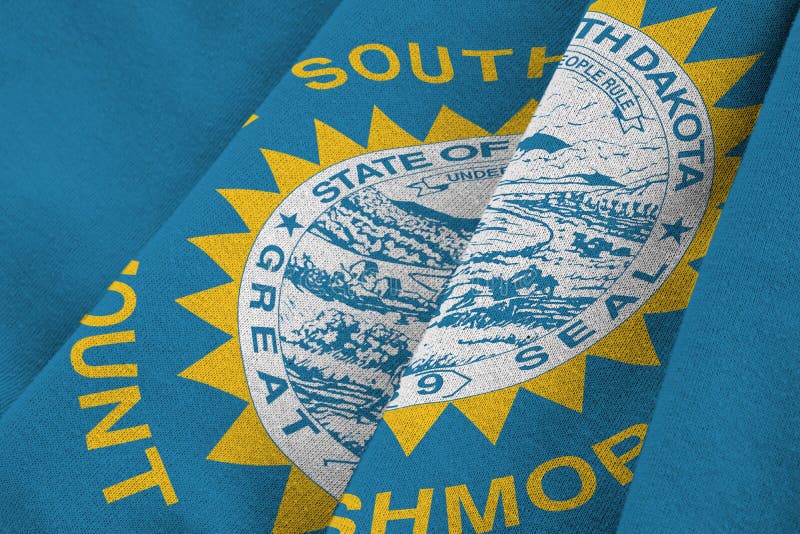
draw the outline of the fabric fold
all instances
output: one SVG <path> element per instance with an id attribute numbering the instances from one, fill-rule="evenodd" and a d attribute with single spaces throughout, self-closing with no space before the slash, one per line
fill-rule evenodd
<path id="1" fill-rule="evenodd" d="M 800 146 L 797 128 L 800 116 L 792 100 L 800 80 L 800 27 L 795 19 L 765 101 L 708 256 L 676 344 L 621 521 L 620 532 L 706 530 L 792 532 L 800 527 L 796 498 L 800 489 L 796 466 L 800 437 L 797 404 L 798 366 L 791 357 L 797 345 L 797 279 L 790 274 L 800 260 L 796 227 L 797 160 L 785 157 Z"/>
<path id="2" fill-rule="evenodd" d="M 332 520 L 330 530 L 347 533 L 402 528 L 416 532 L 500 531 L 517 527 L 524 530 L 592 532 L 615 531 L 674 344 L 700 268 L 759 109 L 796 5 L 784 2 L 767 10 L 740 1 L 708 5 L 600 0 L 585 14 L 452 276 L 399 384 Z M 663 432 L 678 440 L 665 421 Z M 759 82 L 753 82 L 753 68 L 762 73 Z"/>
<path id="3" fill-rule="evenodd" d="M 232 6 L 211 6 L 195 1 L 166 5 L 162 2 L 139 2 L 135 5 L 24 3 L 0 7 L 0 31 L 5 35 L 0 62 L 4 106 L 0 112 L 0 158 L 3 162 L 2 184 L 5 201 L 0 226 L 0 248 L 3 252 L 0 270 L 0 414 L 4 411 L 71 334 L 82 314 L 101 299 L 104 281 L 112 279 L 129 257 L 143 247 L 230 141 L 242 121 L 267 96 L 335 7 L 334 0 L 307 2 L 276 2 L 269 9 L 260 3 L 245 2 Z M 274 17 L 271 8 L 281 12 L 280 18 Z"/>
<path id="4" fill-rule="evenodd" d="M 543 3 L 521 15 L 513 2 L 492 5 L 491 17 L 480 3 L 463 4 L 457 9 L 425 3 L 404 4 L 403 17 L 387 18 L 391 4 L 344 2 L 177 210 L 109 287 L 105 297 L 0 420 L 0 480 L 14 491 L 0 505 L 1 515 L 18 528 L 39 530 L 102 529 L 273 530 L 277 532 L 303 532 L 324 527 L 430 315 L 434 312 L 437 294 L 449 276 L 546 85 L 584 7 L 581 1 L 554 6 Z"/>

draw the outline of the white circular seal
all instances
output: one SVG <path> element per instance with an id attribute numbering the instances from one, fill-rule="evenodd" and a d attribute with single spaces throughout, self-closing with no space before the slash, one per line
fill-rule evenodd
<path id="1" fill-rule="evenodd" d="M 340 496 L 397 383 L 427 323 L 437 310 L 437 298 L 479 221 L 480 215 L 514 150 L 516 136 L 491 136 L 374 152 L 338 163 L 303 182 L 274 210 L 257 237 L 244 269 L 238 304 L 238 324 L 245 371 L 255 409 L 272 440 L 295 465 L 334 497 Z"/>
<path id="2" fill-rule="evenodd" d="M 521 384 L 577 356 L 625 321 L 650 298 L 675 268 L 692 240 L 706 209 L 713 179 L 714 149 L 709 117 L 698 89 L 680 66 L 657 42 L 638 30 L 599 12 L 588 14 L 566 52 L 540 104 L 465 253 L 465 261 L 456 270 L 443 295 L 440 309 L 427 328 L 390 408 L 462 398 Z"/>

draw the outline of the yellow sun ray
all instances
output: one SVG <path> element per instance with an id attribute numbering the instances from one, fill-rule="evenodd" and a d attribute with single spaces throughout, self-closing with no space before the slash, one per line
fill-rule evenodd
<path id="1" fill-rule="evenodd" d="M 533 116 L 538 105 L 538 101 L 531 99 L 528 103 L 510 118 L 496 133 L 498 135 L 511 135 L 524 133 Z"/>
<path id="2" fill-rule="evenodd" d="M 717 223 L 720 217 L 721 213 L 720 209 L 712 208 L 707 211 L 698 227 L 696 236 L 699 236 L 699 239 L 695 239 L 690 245 L 681 263 L 687 266 L 693 260 L 704 257 L 706 254 Z"/>
<path id="3" fill-rule="evenodd" d="M 643 314 L 639 313 L 632 316 L 595 344 L 587 353 L 627 364 L 645 366 L 656 366 L 661 364 L 652 343 L 645 322 Z"/>
<path id="4" fill-rule="evenodd" d="M 710 207 L 715 207 L 724 202 L 732 184 L 741 159 L 738 157 L 721 157 L 715 171 L 715 184 L 712 188 L 711 196 L 709 202 Z"/>
<path id="5" fill-rule="evenodd" d="M 237 464 L 270 466 L 275 465 L 291 465 L 290 461 L 266 434 L 253 405 L 249 404 L 208 455 L 208 459 L 220 462 Z"/>
<path id="6" fill-rule="evenodd" d="M 485 136 L 489 135 L 489 132 L 472 122 L 454 112 L 446 106 L 443 106 L 440 111 L 424 141 L 426 143 L 432 143 L 462 138 Z"/>
<path id="7" fill-rule="evenodd" d="M 241 128 L 244 128 L 248 126 L 254 122 L 259 119 L 259 116 L 255 114 L 252 114 L 243 124 Z"/>
<path id="8" fill-rule="evenodd" d="M 139 262 L 135 260 L 131 260 L 122 271 L 121 274 L 131 276 L 135 276 L 138 272 Z"/>
<path id="9" fill-rule="evenodd" d="M 750 135 L 757 119 L 761 106 L 756 105 L 740 108 L 710 108 L 709 113 L 712 124 L 718 128 L 714 133 L 715 150 L 717 158 L 723 158 L 745 138 Z"/>
<path id="10" fill-rule="evenodd" d="M 238 290 L 247 256 L 260 230 L 277 206 L 297 187 L 323 169 L 349 158 L 374 151 L 422 144 L 375 106 L 372 116 L 368 141 L 365 148 L 334 128 L 319 120 L 314 121 L 319 164 L 286 153 L 265 149 L 260 150 L 275 180 L 277 191 L 234 189 L 219 189 L 219 193 L 234 210 L 247 228 L 247 232 L 191 237 L 190 242 L 210 257 L 230 277 L 231 282 L 178 299 L 179 304 L 209 324 L 231 335 L 230 339 L 180 373 L 181 377 L 210 386 L 247 402 L 247 406 L 208 455 L 209 460 L 228 463 L 251 465 L 292 465 L 273 532 L 306 532 L 324 527 L 337 501 L 293 465 L 268 436 L 253 406 L 246 380 L 240 350 L 236 323 Z M 404 439 L 412 449 L 441 415 L 446 402 L 396 414 L 387 414 L 387 422 L 398 435 L 409 434 Z M 444 106 L 433 122 L 424 142 L 434 142 L 489 135 L 486 130 Z M 503 125 L 498 135 L 522 134 L 538 103 L 532 100 Z"/>
<path id="11" fill-rule="evenodd" d="M 535 378 L 520 385 L 527 390 L 549 400 L 578 412 L 582 412 L 586 362 L 586 354 L 576 357 Z"/>
<path id="12" fill-rule="evenodd" d="M 210 460 L 257 465 L 291 465 L 266 434 L 250 401 L 240 356 L 236 328 L 236 296 L 246 256 L 256 236 L 279 203 L 299 185 L 323 169 L 344 160 L 368 152 L 435 142 L 489 135 L 488 131 L 443 105 L 423 141 L 411 135 L 378 108 L 374 107 L 366 148 L 320 120 L 315 121 L 318 163 L 280 152 L 260 149 L 276 182 L 277 192 L 231 189 L 219 191 L 244 222 L 248 233 L 206 236 L 189 240 L 218 264 L 233 282 L 179 299 L 180 304 L 210 324 L 230 334 L 233 338 L 182 372 L 181 376 L 219 389 L 248 402 L 247 407 L 209 454 Z M 749 69 L 759 56 L 685 62 L 715 11 L 711 9 L 640 29 L 657 41 L 679 62 L 698 88 L 709 111 L 715 143 L 715 174 L 708 210 L 688 251 L 657 292 L 630 318 L 583 353 L 536 378 L 513 387 L 452 402 L 492 443 L 496 443 L 520 388 L 579 413 L 583 408 L 587 354 L 633 365 L 652 366 L 660 364 L 644 321 L 644 314 L 684 309 L 688 303 L 698 273 L 687 264 L 704 256 L 720 213 L 714 207 L 724 202 L 741 158 L 725 156 L 751 133 L 761 106 L 731 109 L 713 107 Z M 277 517 L 275 532 L 301 532 L 322 528 L 336 501 L 292 465 Z M 451 402 L 441 402 L 390 410 L 382 416 L 406 455 L 410 455 Z M 646 1 L 599 0 L 590 7 L 637 28 L 641 27 Z M 532 99 L 497 131 L 498 136 L 523 133 L 538 104 Z M 312 509 L 320 510 L 317 515 L 305 512 Z"/>
<path id="13" fill-rule="evenodd" d="M 178 299 L 177 303 L 207 323 L 232 336 L 236 335 L 237 327 L 237 308 L 238 282 L 232 282 L 215 287 Z"/>
<path id="14" fill-rule="evenodd" d="M 519 388 L 512 387 L 485 394 L 480 396 L 469 397 L 453 401 L 453 405 L 460 411 L 494 444 L 498 439 L 512 406 Z"/>
<path id="15" fill-rule="evenodd" d="M 365 153 L 366 149 L 337 130 L 319 120 L 315 120 L 317 142 L 319 154 L 320 166 L 324 168 L 331 166 L 339 162 Z"/>
<path id="16" fill-rule="evenodd" d="M 633 27 L 640 27 L 645 8 L 646 0 L 627 0 L 623 1 L 617 0 L 598 0 L 589 6 L 588 10 L 607 14 Z"/>
<path id="17" fill-rule="evenodd" d="M 320 488 L 296 467 L 292 466 L 273 528 L 273 534 L 305 534 L 313 530 L 318 530 L 326 525 L 336 506 L 337 501 Z M 320 524 L 319 517 L 326 518 L 325 524 Z"/>
<path id="18" fill-rule="evenodd" d="M 280 195 L 271 196 L 267 205 L 262 207 L 262 213 L 266 213 L 265 222 L 274 209 L 288 194 L 310 177 L 322 170 L 325 166 L 315 164 L 304 159 L 287 154 L 262 148 L 261 152 L 273 174 Z M 320 160 L 325 159 L 320 154 Z M 262 200 L 267 200 L 267 197 L 262 197 Z"/>
<path id="19" fill-rule="evenodd" d="M 746 57 L 709 60 L 682 64 L 683 68 L 692 79 L 700 92 L 707 106 L 711 108 L 718 102 L 720 98 L 730 90 L 752 66 L 761 54 Z"/>
<path id="20" fill-rule="evenodd" d="M 250 401 L 250 395 L 246 382 L 244 369 L 237 338 L 232 338 L 223 344 L 179 374 L 180 377 L 202 383 L 248 402 Z"/>
<path id="21" fill-rule="evenodd" d="M 448 404 L 447 402 L 434 403 L 412 406 L 396 410 L 386 411 L 382 416 L 384 421 L 394 433 L 405 453 L 409 455 L 441 415 Z"/>
<path id="22" fill-rule="evenodd" d="M 275 193 L 255 190 L 233 189 L 220 189 L 218 191 L 234 209 L 251 233 L 256 233 L 261 229 L 268 218 L 272 209 L 278 205 L 280 198 Z M 313 176 L 313 172 L 307 176 Z"/>
<path id="23" fill-rule="evenodd" d="M 237 279 L 241 277 L 243 267 L 252 244 L 252 237 L 250 233 L 212 235 L 193 238 L 188 240 L 204 252 L 232 279 Z"/>
<path id="24" fill-rule="evenodd" d="M 650 366 L 661 365 L 644 322 L 644 313 L 661 313 L 687 308 L 698 274 L 688 263 L 705 255 L 719 216 L 718 205 L 724 202 L 741 159 L 725 155 L 751 134 L 761 106 L 730 109 L 713 107 L 741 78 L 760 56 L 718 59 L 686 63 L 686 59 L 707 26 L 715 10 L 711 9 L 641 28 L 646 1 L 598 0 L 591 5 L 590 10 L 604 13 L 639 29 L 657 41 L 684 69 L 698 88 L 708 109 L 715 142 L 715 173 L 708 209 L 687 252 L 659 289 L 636 313 L 583 353 L 538 377 L 517 386 L 452 402 L 492 443 L 496 443 L 509 412 L 517 391 L 520 387 L 579 413 L 582 409 L 587 354 L 633 365 Z M 410 454 L 449 403 L 429 405 L 392 410 L 384 414 L 384 418 L 392 429 L 406 455 Z M 500 130 L 503 134 L 523 130 L 521 117 L 516 117 Z M 532 115 L 537 103 L 533 102 L 524 111 Z M 425 416 L 417 422 L 417 414 Z"/>
<path id="25" fill-rule="evenodd" d="M 418 140 L 393 121 L 376 106 L 374 106 L 368 142 L 367 150 L 371 152 L 387 149 L 420 144 Z"/>
<path id="26" fill-rule="evenodd" d="M 700 37 L 716 8 L 641 28 L 642 32 L 648 35 L 661 45 L 677 62 L 683 63 Z"/>

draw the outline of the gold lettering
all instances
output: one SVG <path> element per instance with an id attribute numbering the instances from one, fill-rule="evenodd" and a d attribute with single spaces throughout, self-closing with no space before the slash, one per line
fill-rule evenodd
<path id="1" fill-rule="evenodd" d="M 422 81 L 427 83 L 436 84 L 446 83 L 453 79 L 454 75 L 454 71 L 448 48 L 437 45 L 437 51 L 440 67 L 440 74 L 434 76 L 426 73 L 422 65 L 420 47 L 418 43 L 409 43 L 410 58 L 412 71 L 417 78 Z"/>
<path id="2" fill-rule="evenodd" d="M 318 90 L 323 90 L 338 87 L 344 84 L 348 78 L 347 72 L 341 68 L 333 67 L 311 69 L 307 68 L 314 65 L 326 65 L 332 63 L 331 59 L 318 57 L 305 60 L 299 62 L 292 67 L 291 71 L 296 77 L 305 79 L 310 78 L 315 78 L 327 76 L 333 76 L 333 79 L 326 81 L 312 81 L 305 84 L 307 87 Z"/>
<path id="3" fill-rule="evenodd" d="M 462 50 L 462 55 L 466 57 L 479 57 L 483 79 L 486 82 L 497 81 L 498 77 L 495 58 L 499 56 L 513 55 L 513 49 L 501 49 L 497 50 Z"/>
<path id="4" fill-rule="evenodd" d="M 626 465 L 640 454 L 647 429 L 647 424 L 636 424 L 592 446 L 592 448 L 599 459 L 614 478 L 623 486 L 631 482 L 633 478 L 633 472 Z M 635 446 L 619 456 L 613 452 L 612 448 L 630 437 L 634 437 L 638 438 Z"/>
<path id="5" fill-rule="evenodd" d="M 119 500 L 154 487 L 159 487 L 165 502 L 169 506 L 178 502 L 178 498 L 156 447 L 150 447 L 144 451 L 151 466 L 151 470 L 103 489 L 104 496 L 109 504 Z"/>
<path id="6" fill-rule="evenodd" d="M 356 529 L 356 525 L 354 521 L 348 518 L 333 516 L 329 524 L 329 528 L 334 528 L 338 530 L 340 534 L 354 534 Z M 354 495 L 346 493 L 342 495 L 340 502 L 347 510 L 352 510 L 356 511 L 361 509 L 362 504 L 360 499 Z"/>
<path id="7" fill-rule="evenodd" d="M 123 299 L 122 305 L 119 310 L 111 314 L 98 316 L 87 314 L 81 319 L 80 323 L 87 326 L 98 327 L 112 326 L 120 323 L 124 321 L 131 315 L 135 308 L 136 304 L 136 295 L 132 288 L 127 284 L 115 280 L 108 288 L 108 291 L 112 291 L 121 295 Z"/>
<path id="8" fill-rule="evenodd" d="M 553 56 L 546 56 L 546 47 L 531 47 L 530 57 L 527 74 L 527 78 L 540 78 L 543 76 L 544 66 L 547 63 L 560 61 L 563 57 L 561 55 Z"/>
<path id="9" fill-rule="evenodd" d="M 85 363 L 84 352 L 90 348 L 115 344 L 135 342 L 135 333 L 131 330 L 88 336 L 75 342 L 70 351 L 70 358 L 73 369 L 79 374 L 88 378 L 136 377 L 138 373 L 138 368 L 136 364 L 120 364 L 92 365 Z"/>
<path id="10" fill-rule="evenodd" d="M 434 489 L 419 489 L 417 504 L 415 508 L 392 510 L 389 509 L 390 504 L 391 492 L 378 493 L 376 497 L 371 529 L 371 534 L 385 534 L 388 521 L 392 521 L 410 519 L 414 519 L 412 534 L 426 534 L 430 516 L 433 493 Z"/>
<path id="11" fill-rule="evenodd" d="M 138 386 L 130 386 L 122 388 L 85 395 L 78 397 L 80 407 L 84 409 L 116 403 L 117 405 L 87 433 L 86 438 L 87 449 L 91 450 L 149 438 L 152 434 L 147 424 L 117 430 L 109 431 L 141 398 Z"/>
<path id="12" fill-rule="evenodd" d="M 538 466 L 531 474 L 527 482 L 527 492 L 534 505 L 546 511 L 564 511 L 579 507 L 588 501 L 594 494 L 596 487 L 596 477 L 590 465 L 584 460 L 575 456 L 562 456 L 545 462 Z M 574 497 L 561 501 L 552 499 L 545 493 L 542 484 L 544 476 L 549 472 L 560 467 L 568 467 L 572 469 L 579 475 L 581 482 L 581 489 Z"/>
<path id="13" fill-rule="evenodd" d="M 377 43 L 371 43 L 358 46 L 351 51 L 349 55 L 349 61 L 354 70 L 363 77 L 370 80 L 379 81 L 388 81 L 394 78 L 399 74 L 401 66 L 398 56 L 392 49 L 385 45 Z M 388 61 L 388 67 L 386 71 L 382 73 L 376 73 L 367 69 L 362 60 L 362 55 L 368 51 L 376 51 L 382 53 Z"/>
<path id="14" fill-rule="evenodd" d="M 493 530 L 497 508 L 502 494 L 503 511 L 506 527 L 520 525 L 515 485 L 513 475 L 491 480 L 484 513 L 480 514 L 466 485 L 453 486 L 445 488 L 448 523 L 448 530 L 450 534 L 457 534 L 463 532 L 461 510 L 461 504 L 474 530 L 478 534 L 489 532 Z"/>

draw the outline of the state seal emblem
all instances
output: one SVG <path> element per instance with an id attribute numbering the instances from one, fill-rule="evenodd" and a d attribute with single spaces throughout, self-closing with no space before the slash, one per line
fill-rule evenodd
<path id="1" fill-rule="evenodd" d="M 178 299 L 178 303 L 232 338 L 182 373 L 182 377 L 213 386 L 247 401 L 247 407 L 208 456 L 209 460 L 243 464 L 292 466 L 274 530 L 303 532 L 324 527 L 399 380 L 402 371 L 431 317 L 436 313 L 438 296 L 462 253 L 538 102 L 531 101 L 492 134 L 443 106 L 424 140 L 416 139 L 375 108 L 366 148 L 320 121 L 316 121 L 319 163 L 265 149 L 260 149 L 276 181 L 278 192 L 232 189 L 218 191 L 247 225 L 248 232 L 190 238 L 191 242 L 209 255 L 230 277 L 232 282 Z"/>
<path id="2" fill-rule="evenodd" d="M 642 28 L 643 2 L 596 2 L 581 22 L 501 180 L 462 259 L 441 296 L 441 303 L 401 380 L 401 385 L 383 417 L 409 455 L 450 403 L 463 413 L 495 444 L 520 387 L 575 410 L 581 411 L 587 355 L 641 365 L 659 365 L 643 316 L 686 308 L 697 274 L 691 263 L 704 255 L 739 160 L 727 154 L 750 133 L 758 108 L 724 109 L 713 106 L 758 57 L 686 62 L 689 53 L 713 14 L 712 10 Z"/>
<path id="3" fill-rule="evenodd" d="M 245 266 L 239 297 L 239 331 L 242 355 L 255 408 L 268 432 L 281 449 L 295 451 L 292 459 L 307 475 L 334 494 L 342 493 L 353 469 L 392 394 L 418 340 L 436 309 L 437 297 L 456 264 L 497 181 L 502 174 L 517 138 L 511 136 L 491 136 L 374 152 L 346 160 L 328 168 L 298 186 L 274 211 L 259 234 Z"/>
<path id="4" fill-rule="evenodd" d="M 600 1 L 593 5 L 563 57 L 534 119 L 535 101 L 529 103 L 493 134 L 443 106 L 425 139 L 417 139 L 376 108 L 365 147 L 319 120 L 315 122 L 319 161 L 261 148 L 276 185 L 262 190 L 223 189 L 219 192 L 247 226 L 244 232 L 190 238 L 230 277 L 230 282 L 178 299 L 180 305 L 230 337 L 180 375 L 240 398 L 246 406 L 207 457 L 210 461 L 290 467 L 274 530 L 304 532 L 324 527 L 380 417 L 388 424 L 406 454 L 410 454 L 450 403 L 495 444 L 520 387 L 580 412 L 587 356 L 597 356 L 635 365 L 659 365 L 643 315 L 684 309 L 696 278 L 693 261 L 703 257 L 740 158 L 727 154 L 750 134 L 759 107 L 724 109 L 716 104 L 758 57 L 686 61 L 714 10 L 642 27 L 643 2 Z"/>

